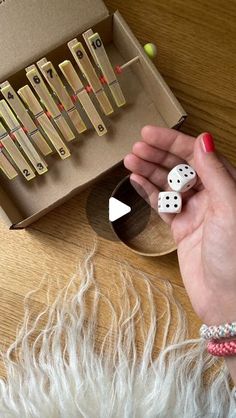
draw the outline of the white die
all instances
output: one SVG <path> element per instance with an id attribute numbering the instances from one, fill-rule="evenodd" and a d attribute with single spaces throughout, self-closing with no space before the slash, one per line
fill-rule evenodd
<path id="1" fill-rule="evenodd" d="M 170 171 L 168 175 L 168 183 L 171 189 L 178 192 L 184 192 L 188 190 L 194 186 L 196 184 L 197 180 L 197 175 L 194 169 L 188 165 L 186 164 L 179 164 Z"/>
<path id="2" fill-rule="evenodd" d="M 166 191 L 168 192 L 161 192 L 159 193 L 158 202 L 158 212 L 161 213 L 180 213 L 182 208 L 182 198 L 180 193 L 171 191 Z"/>

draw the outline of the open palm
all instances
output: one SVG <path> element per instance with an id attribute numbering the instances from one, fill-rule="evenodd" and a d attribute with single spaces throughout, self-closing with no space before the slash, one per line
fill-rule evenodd
<path id="1" fill-rule="evenodd" d="M 132 153 L 127 155 L 124 161 L 125 165 L 131 172 L 131 182 L 141 195 L 148 195 L 148 199 L 152 207 L 156 210 L 159 191 L 168 189 L 167 177 L 168 173 L 174 166 L 186 162 L 197 171 L 199 178 L 197 185 L 189 191 L 183 194 L 183 211 L 178 215 L 161 214 L 164 221 L 171 225 L 172 232 L 178 247 L 178 254 L 180 267 L 184 283 L 194 309 L 201 319 L 208 324 L 235 320 L 236 314 L 235 298 L 236 294 L 236 169 L 222 157 L 218 158 L 214 152 L 207 152 L 203 145 L 203 134 L 197 138 L 190 137 L 174 130 L 149 126 L 142 129 L 142 141 L 136 143 L 133 148 Z"/>

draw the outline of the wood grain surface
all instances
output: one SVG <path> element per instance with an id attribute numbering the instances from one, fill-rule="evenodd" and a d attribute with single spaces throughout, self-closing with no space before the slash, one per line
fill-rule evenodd
<path id="1" fill-rule="evenodd" d="M 178 98 L 189 115 L 182 131 L 194 134 L 210 130 L 216 139 L 218 149 L 236 164 L 236 114 L 235 110 L 236 94 L 236 79 L 235 75 L 236 57 L 236 2 L 231 0 L 226 3 L 219 0 L 208 2 L 201 0 L 171 0 L 167 2 L 163 0 L 132 0 L 126 1 L 107 0 L 106 3 L 111 12 L 118 8 L 141 43 L 154 42 L 158 47 L 157 67 Z M 174 287 L 174 293 L 186 310 L 190 325 L 190 336 L 197 336 L 199 322 L 192 310 L 181 280 L 176 253 L 158 258 L 145 258 L 131 252 L 117 241 L 112 242 L 97 236 L 87 221 L 86 206 L 89 189 L 46 216 L 26 230 L 18 231 L 9 231 L 5 225 L 0 221 L 0 303 L 0 349 L 4 349 L 15 337 L 16 331 L 23 314 L 23 301 L 27 292 L 38 287 L 44 276 L 45 280 L 38 293 L 32 295 L 31 304 L 36 313 L 46 304 L 46 282 L 50 280 L 52 297 L 56 295 L 57 289 L 56 283 L 65 284 L 73 273 L 85 252 L 93 247 L 95 238 L 97 239 L 96 272 L 99 281 L 103 287 L 111 290 L 113 297 L 116 297 L 114 282 L 124 261 L 150 275 L 151 279 L 161 287 L 163 283 L 163 278 L 170 280 Z M 101 336 L 105 332 L 108 322 L 105 311 L 101 327 Z M 140 290 L 145 305 L 145 292 L 140 284 Z M 1 366 L 1 374 L 4 375 L 4 370 Z"/>

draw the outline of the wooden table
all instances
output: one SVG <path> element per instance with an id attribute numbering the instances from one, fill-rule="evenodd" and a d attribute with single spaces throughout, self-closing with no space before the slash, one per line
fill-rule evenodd
<path id="1" fill-rule="evenodd" d="M 158 47 L 157 66 L 189 115 L 182 130 L 195 135 L 202 131 L 210 131 L 216 139 L 218 148 L 236 164 L 236 114 L 235 110 L 236 94 L 236 78 L 235 74 L 236 60 L 236 2 L 228 0 L 227 7 L 219 0 L 215 0 L 209 3 L 204 1 L 162 0 L 133 0 L 125 1 L 107 0 L 106 3 L 111 11 L 119 9 L 141 43 L 154 42 Z M 37 313 L 46 302 L 46 286 L 47 278 L 51 280 L 52 298 L 56 293 L 56 280 L 61 285 L 65 284 L 73 273 L 79 261 L 87 250 L 91 249 L 96 235 L 87 222 L 86 213 L 86 202 L 89 191 L 87 190 L 52 212 L 26 230 L 18 231 L 9 231 L 4 224 L 0 222 L 0 258 L 1 262 L 0 281 L 0 348 L 2 349 L 14 340 L 17 327 L 23 315 L 23 301 L 27 292 L 37 287 L 46 273 L 46 281 L 39 291 L 31 297 L 32 307 Z M 120 263 L 126 260 L 130 265 L 147 273 L 158 286 L 162 286 L 162 278 L 169 279 L 174 288 L 174 293 L 184 307 L 190 320 L 190 336 L 197 336 L 199 322 L 192 310 L 184 289 L 179 271 L 176 253 L 159 258 L 144 258 L 134 254 L 117 242 L 111 242 L 98 237 L 97 254 L 95 258 L 97 279 L 104 288 L 112 290 L 112 297 L 117 297 L 114 285 L 115 276 L 119 274 Z M 102 336 L 108 325 L 108 320 L 104 311 L 100 332 Z M 146 295 L 140 283 L 140 292 L 145 303 Z M 0 373 L 4 375 L 3 366 Z"/>

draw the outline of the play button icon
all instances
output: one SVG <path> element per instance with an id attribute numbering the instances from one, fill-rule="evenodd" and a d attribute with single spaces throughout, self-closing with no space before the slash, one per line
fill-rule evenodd
<path id="1" fill-rule="evenodd" d="M 125 204 L 117 199 L 113 197 L 112 196 L 109 200 L 109 221 L 112 222 L 113 222 L 119 219 L 127 214 L 131 212 L 131 207 Z"/>

